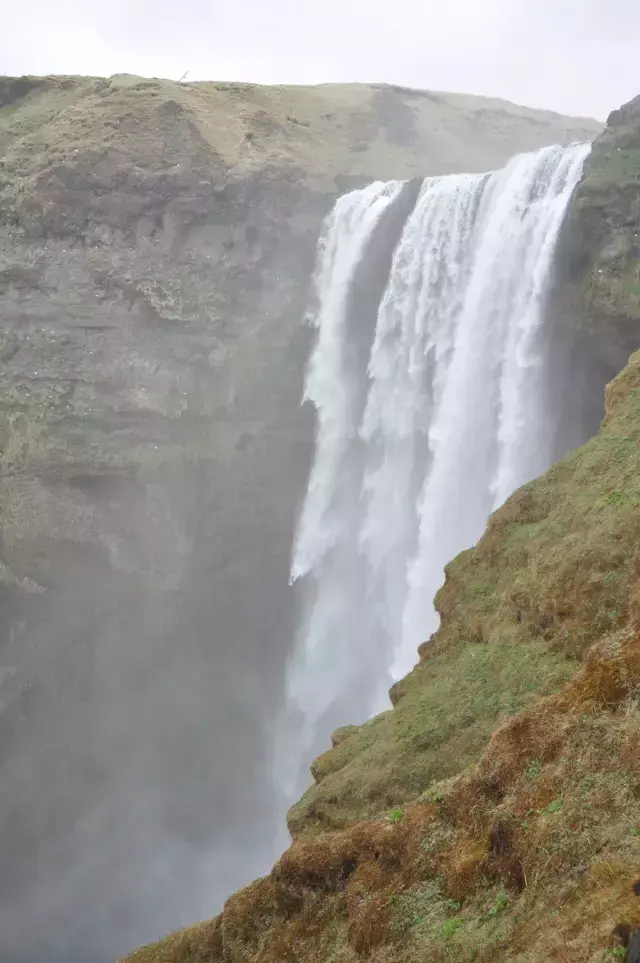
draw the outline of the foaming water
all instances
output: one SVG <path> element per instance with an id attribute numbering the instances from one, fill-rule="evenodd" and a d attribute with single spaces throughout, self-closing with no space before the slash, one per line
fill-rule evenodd
<path id="1" fill-rule="evenodd" d="M 289 709 L 300 713 L 296 742 L 300 756 L 307 754 L 322 718 L 333 724 L 357 721 L 385 707 L 389 679 L 403 676 L 416 661 L 416 646 L 438 627 L 432 598 L 442 582 L 445 563 L 480 537 L 490 513 L 521 485 L 546 469 L 551 462 L 554 419 L 545 391 L 544 304 L 557 238 L 571 194 L 578 182 L 590 145 L 576 145 L 517 156 L 502 171 L 481 175 L 456 175 L 426 179 L 394 253 L 388 282 L 364 352 L 362 319 L 350 316 L 349 295 L 357 265 L 365 257 L 384 210 L 397 200 L 403 185 L 378 183 L 340 199 L 328 220 L 319 251 L 317 343 L 310 362 L 305 397 L 317 408 L 318 428 L 315 458 L 293 552 L 292 581 L 303 580 L 307 602 L 288 678 Z"/>

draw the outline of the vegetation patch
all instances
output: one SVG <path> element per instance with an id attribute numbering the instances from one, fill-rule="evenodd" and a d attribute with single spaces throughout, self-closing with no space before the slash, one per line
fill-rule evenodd
<path id="1" fill-rule="evenodd" d="M 498 721 L 516 712 L 534 698 L 554 691 L 575 672 L 575 664 L 561 653 L 550 651 L 544 643 L 527 642 L 517 646 L 496 634 L 485 644 L 470 643 L 432 654 L 423 672 L 414 674 L 412 686 L 397 707 L 357 730 L 314 764 L 313 771 L 317 782 L 289 814 L 289 826 L 293 833 L 341 826 L 394 808 L 398 804 L 420 797 L 434 782 L 454 775 L 477 758 Z"/>

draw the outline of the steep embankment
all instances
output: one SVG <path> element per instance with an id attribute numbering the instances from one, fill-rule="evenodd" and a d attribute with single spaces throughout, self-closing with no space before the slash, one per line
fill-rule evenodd
<path id="1" fill-rule="evenodd" d="M 640 355 L 636 353 L 607 389 L 605 422 L 597 436 L 516 494 L 492 518 L 480 543 L 451 562 L 436 603 L 443 622 L 435 636 L 422 647 L 420 665 L 393 690 L 394 709 L 361 726 L 336 732 L 333 749 L 314 763 L 315 785 L 289 815 L 294 843 L 269 875 L 231 898 L 218 920 L 189 929 L 130 957 L 131 963 L 299 961 L 303 963 L 415 963 L 426 960 L 598 961 L 624 955 L 611 931 L 618 922 L 640 927 L 640 901 L 631 887 L 640 873 Z M 574 309 L 561 317 L 572 331 L 580 322 L 597 336 L 596 352 L 617 343 L 615 355 L 596 359 L 604 370 L 640 339 L 640 291 L 636 282 L 640 228 L 640 101 L 612 115 L 610 127 L 596 145 L 565 233 L 560 291 Z"/>
<path id="2" fill-rule="evenodd" d="M 294 519 L 306 475 L 312 427 L 299 405 L 306 340 L 301 325 L 320 221 L 340 189 L 374 178 L 496 166 L 514 151 L 593 135 L 598 125 L 481 99 L 366 86 L 284 89 L 222 84 L 185 84 L 118 77 L 0 79 L 0 540 L 2 825 L 10 830 L 0 837 L 0 955 L 9 959 L 85 959 L 89 944 L 94 959 L 105 960 L 220 903 L 229 890 L 261 870 L 273 849 L 273 795 L 265 768 L 267 725 L 278 703 L 292 627 L 287 574 Z"/>

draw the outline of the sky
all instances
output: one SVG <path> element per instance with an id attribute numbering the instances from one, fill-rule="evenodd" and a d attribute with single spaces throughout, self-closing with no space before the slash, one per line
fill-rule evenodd
<path id="1" fill-rule="evenodd" d="M 636 68 L 640 46 L 640 3 L 636 0 L 179 0 L 31 0 L 27 8 L 15 3 L 3 15 L 0 36 L 0 74 L 55 73 L 102 75 L 129 73 L 178 79 L 188 70 L 188 80 L 233 80 L 264 83 L 386 82 L 423 88 L 503 97 L 521 104 L 604 119 L 610 111 L 640 93 L 640 71 Z"/>

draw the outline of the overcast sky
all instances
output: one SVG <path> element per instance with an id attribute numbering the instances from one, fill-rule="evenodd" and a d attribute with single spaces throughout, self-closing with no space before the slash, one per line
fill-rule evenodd
<path id="1" fill-rule="evenodd" d="M 11 3 L 0 25 L 0 73 L 75 73 L 105 75 L 121 72 L 177 78 L 188 70 L 190 79 L 218 79 L 276 83 L 310 83 L 328 81 L 382 81 L 425 88 L 501 96 L 522 104 L 605 118 L 609 111 L 640 92 L 640 0 L 107 0 L 33 0 L 28 4 Z"/>

